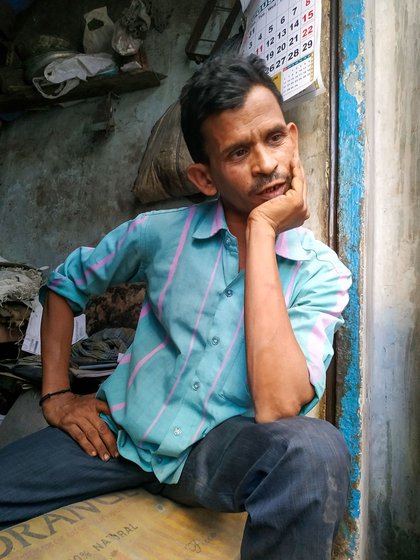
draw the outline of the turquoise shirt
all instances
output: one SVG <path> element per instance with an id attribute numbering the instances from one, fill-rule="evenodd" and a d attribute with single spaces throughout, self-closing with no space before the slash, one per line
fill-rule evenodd
<path id="1" fill-rule="evenodd" d="M 90 295 L 103 293 L 109 286 L 121 283 L 145 281 L 149 287 L 142 307 L 133 343 L 114 372 L 99 388 L 98 398 L 108 401 L 112 414 L 105 419 L 116 433 L 120 454 L 147 471 L 153 471 L 161 482 L 177 483 L 191 446 L 224 420 L 236 415 L 254 416 L 253 405 L 247 382 L 244 324 L 244 271 L 239 272 L 237 239 L 229 232 L 220 201 L 210 201 L 186 208 L 147 212 L 119 226 L 105 237 L 96 248 L 83 247 L 75 250 L 49 278 L 48 287 L 68 300 L 75 314 L 82 313 Z M 310 378 L 317 396 L 300 411 L 303 415 L 316 404 L 325 389 L 325 372 L 333 354 L 333 334 L 342 323 L 341 313 L 348 300 L 350 273 L 330 248 L 315 239 L 309 229 L 299 228 L 278 235 L 276 246 L 278 268 L 293 330 L 307 361 Z"/>

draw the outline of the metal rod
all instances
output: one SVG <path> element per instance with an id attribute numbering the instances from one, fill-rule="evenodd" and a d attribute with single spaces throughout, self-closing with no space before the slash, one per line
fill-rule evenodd
<path id="1" fill-rule="evenodd" d="M 328 244 L 336 251 L 338 247 L 337 230 L 337 211 L 338 189 L 338 79 L 339 75 L 338 62 L 338 29 L 339 25 L 338 8 L 338 0 L 330 0 L 330 85 L 329 89 L 330 97 L 330 105 L 329 109 L 330 113 L 329 143 L 330 161 L 329 192 L 328 231 Z"/>
<path id="2" fill-rule="evenodd" d="M 329 194 L 328 217 L 328 245 L 337 252 L 338 244 L 337 206 L 338 198 L 338 105 L 339 101 L 338 90 L 339 71 L 338 64 L 339 19 L 338 0 L 330 0 L 330 63 L 329 108 L 329 119 L 330 123 L 329 130 Z M 333 359 L 327 372 L 326 393 L 326 407 L 325 414 L 327 420 L 334 424 L 336 423 L 337 389 L 336 379 L 337 373 L 335 357 Z"/>

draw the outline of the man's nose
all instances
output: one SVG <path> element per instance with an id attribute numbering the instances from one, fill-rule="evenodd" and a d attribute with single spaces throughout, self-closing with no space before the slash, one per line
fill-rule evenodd
<path id="1" fill-rule="evenodd" d="M 265 175 L 270 175 L 277 169 L 278 163 L 272 150 L 268 149 L 269 148 L 263 146 L 255 147 L 253 157 L 253 166 L 252 170 L 253 174 L 258 175 L 262 174 Z"/>

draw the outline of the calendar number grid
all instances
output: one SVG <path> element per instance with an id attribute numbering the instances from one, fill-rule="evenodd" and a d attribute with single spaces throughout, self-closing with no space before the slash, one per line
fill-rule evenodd
<path id="1" fill-rule="evenodd" d="M 316 11 L 316 0 L 267 0 L 263 2 L 256 2 L 258 6 L 254 13 L 248 29 L 243 51 L 247 54 L 254 53 L 265 60 L 269 74 L 273 79 L 285 100 L 295 95 L 313 83 L 315 70 L 315 59 L 316 28 L 317 18 L 321 16 Z"/>

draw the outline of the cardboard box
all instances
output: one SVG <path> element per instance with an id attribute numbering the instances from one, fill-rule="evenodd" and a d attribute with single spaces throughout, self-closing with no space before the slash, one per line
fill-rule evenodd
<path id="1" fill-rule="evenodd" d="M 212 512 L 199 508 L 187 508 L 161 497 L 152 495 L 141 489 L 137 489 L 97 497 L 62 508 L 7 529 L 0 531 L 0 559 L 15 560 L 192 560 L 238 560 L 246 514 L 227 514 Z"/>

